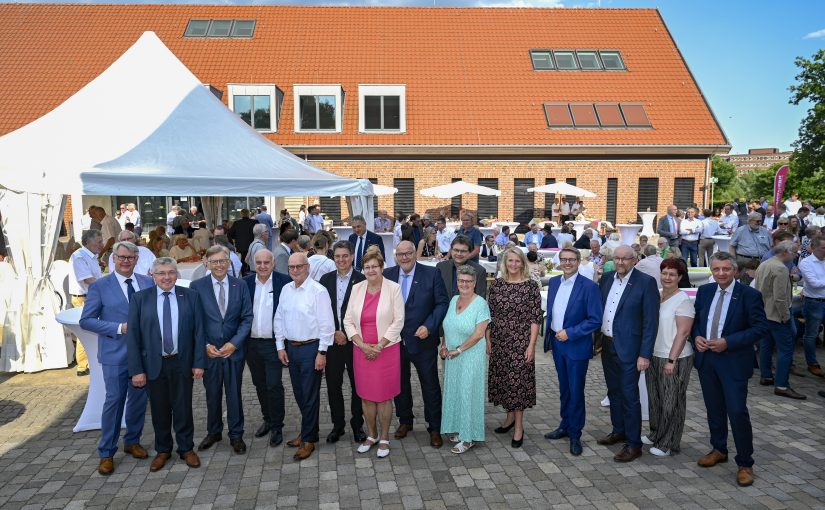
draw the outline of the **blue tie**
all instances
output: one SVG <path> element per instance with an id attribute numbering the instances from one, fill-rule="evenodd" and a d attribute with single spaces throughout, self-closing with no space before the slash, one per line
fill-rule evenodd
<path id="1" fill-rule="evenodd" d="M 133 295 L 136 291 L 132 284 L 132 278 L 128 278 L 124 280 L 127 285 L 127 298 L 129 302 L 130 302 Z"/>
<path id="2" fill-rule="evenodd" d="M 409 291 L 408 279 L 410 275 L 408 274 L 402 274 L 403 281 L 402 282 L 402 292 L 403 298 L 406 304 L 406 302 L 408 297 Z"/>
<path id="3" fill-rule="evenodd" d="M 163 308 L 163 329 L 162 333 L 163 343 L 163 350 L 165 355 L 169 355 L 173 353 L 174 349 L 173 337 L 171 305 L 169 296 L 171 292 L 163 292 L 164 299 Z"/>

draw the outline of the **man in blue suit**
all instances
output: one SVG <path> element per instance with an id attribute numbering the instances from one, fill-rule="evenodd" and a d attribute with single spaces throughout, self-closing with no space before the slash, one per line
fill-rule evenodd
<path id="1" fill-rule="evenodd" d="M 266 205 L 261 205 L 259 208 L 260 211 L 255 217 L 259 224 L 263 224 L 268 228 L 267 249 L 272 250 L 273 241 L 272 238 L 272 231 L 274 227 L 274 223 L 271 215 L 268 213 Z"/>
<path id="2" fill-rule="evenodd" d="M 601 325 L 603 311 L 600 293 L 597 285 L 587 278 L 577 275 L 581 256 L 578 250 L 566 248 L 558 253 L 563 275 L 551 278 L 549 282 L 544 347 L 545 353 L 552 348 L 559 383 L 561 406 L 561 422 L 557 429 L 545 434 L 545 438 L 554 440 L 569 437 L 571 455 L 578 456 L 582 454 L 581 435 L 585 422 L 585 411 L 584 390 L 589 360 L 592 356 L 593 334 Z"/>
<path id="3" fill-rule="evenodd" d="M 187 288 L 176 286 L 177 268 L 175 261 L 168 257 L 159 257 L 153 263 L 152 272 L 155 285 L 135 293 L 129 305 L 127 340 L 128 371 L 134 387 L 147 388 L 155 437 L 156 456 L 149 467 L 152 472 L 160 470 L 170 458 L 173 445 L 172 430 L 174 426 L 178 454 L 190 468 L 200 467 L 200 461 L 194 450 L 193 436 L 194 432 L 192 405 L 193 379 L 202 379 L 205 364 L 203 336 L 199 317 L 200 305 L 197 293 Z"/>
<path id="4" fill-rule="evenodd" d="M 284 389 L 282 381 L 282 364 L 278 357 L 273 327 L 273 321 L 282 289 L 285 285 L 291 282 L 291 278 L 274 271 L 275 259 L 271 251 L 262 248 L 255 254 L 253 262 L 254 272 L 243 278 L 247 285 L 253 308 L 253 320 L 249 336 L 246 341 L 246 359 L 256 391 L 263 417 L 263 423 L 255 433 L 255 437 L 261 437 L 270 433 L 269 445 L 275 447 L 283 441 L 282 429 L 285 414 Z"/>
<path id="5" fill-rule="evenodd" d="M 713 450 L 698 460 L 701 467 L 710 467 L 728 460 L 727 439 L 728 427 L 725 420 L 729 419 L 737 451 L 735 459 L 738 466 L 737 481 L 741 487 L 753 484 L 753 453 L 752 430 L 747 404 L 748 381 L 754 372 L 754 341 L 767 336 L 769 327 L 761 294 L 755 289 L 734 281 L 737 270 L 736 258 L 725 252 L 717 252 L 710 257 L 711 271 L 715 282 L 700 286 L 695 301 L 696 314 L 691 335 L 696 352 L 694 363 L 698 372 L 706 409 Z"/>
<path id="6" fill-rule="evenodd" d="M 405 320 L 401 335 L 401 393 L 394 399 L 399 422 L 394 437 L 401 440 L 412 430 L 414 417 L 412 410 L 411 371 L 410 364 L 414 365 L 418 374 L 424 401 L 425 418 L 428 424 L 431 446 L 439 448 L 444 444 L 440 434 L 441 418 L 441 391 L 438 372 L 438 351 L 440 326 L 446 314 L 449 301 L 446 289 L 439 271 L 432 267 L 416 263 L 416 249 L 411 241 L 402 241 L 396 248 L 396 266 L 384 270 L 384 277 L 400 284 L 405 302 Z"/>
<path id="7" fill-rule="evenodd" d="M 126 418 L 126 433 L 124 437 L 124 451 L 138 459 L 145 459 L 149 455 L 139 443 L 144 424 L 147 401 L 146 390 L 131 385 L 128 370 L 126 342 L 127 322 L 131 297 L 137 291 L 155 286 L 151 277 L 134 273 L 139 253 L 138 247 L 131 242 L 118 242 L 113 249 L 114 272 L 92 283 L 89 287 L 80 322 L 81 328 L 98 334 L 98 360 L 102 367 L 106 393 L 101 420 L 101 436 L 98 447 L 100 461 L 98 471 L 101 475 L 110 475 L 114 470 L 113 457 L 118 448 L 118 441 L 125 408 Z"/>
<path id="8" fill-rule="evenodd" d="M 377 234 L 371 231 L 367 230 L 366 222 L 363 216 L 355 215 L 351 221 L 354 233 L 350 235 L 348 240 L 355 248 L 355 269 L 360 272 L 363 268 L 362 263 L 362 258 L 369 246 L 374 245 L 378 247 L 381 253 L 382 257 L 386 259 L 384 246 L 382 238 Z"/>
<path id="9" fill-rule="evenodd" d="M 190 288 L 199 294 L 205 339 L 207 360 L 204 381 L 207 405 L 207 435 L 198 446 L 199 450 L 205 450 L 222 439 L 223 424 L 222 415 L 222 405 L 224 390 L 226 395 L 228 433 L 233 450 L 238 454 L 246 453 L 246 445 L 243 440 L 244 426 L 241 391 L 242 377 L 244 362 L 245 340 L 250 334 L 253 317 L 252 305 L 247 283 L 227 275 L 230 261 L 228 249 L 219 245 L 209 247 L 205 255 L 212 274 L 192 282 Z"/>
<path id="10" fill-rule="evenodd" d="M 603 274 L 599 282 L 604 310 L 601 330 L 603 339 L 602 360 L 610 405 L 612 432 L 597 441 L 601 445 L 611 445 L 625 441 L 624 447 L 613 459 L 617 462 L 631 462 L 641 456 L 641 409 L 638 385 L 640 372 L 648 368 L 658 330 L 659 294 L 655 279 L 633 268 L 637 260 L 635 252 L 630 246 L 621 245 L 614 250 L 615 271 Z"/>

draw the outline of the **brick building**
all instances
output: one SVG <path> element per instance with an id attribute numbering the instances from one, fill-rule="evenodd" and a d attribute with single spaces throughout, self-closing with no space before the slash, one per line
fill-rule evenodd
<path id="1" fill-rule="evenodd" d="M 734 164 L 739 174 L 747 173 L 754 170 L 767 168 L 776 163 L 788 163 L 794 151 L 780 151 L 776 148 L 758 148 L 749 150 L 747 154 L 733 154 L 721 155 L 720 157 Z"/>
<path id="2" fill-rule="evenodd" d="M 378 198 L 378 208 L 422 212 L 459 203 L 422 197 L 417 190 L 460 178 L 502 190 L 501 197 L 466 197 L 460 206 L 479 210 L 480 216 L 525 221 L 543 211 L 547 197 L 525 192 L 526 188 L 564 179 L 599 195 L 586 202 L 590 215 L 616 222 L 636 221 L 636 210 L 664 210 L 668 204 L 705 203 L 703 192 L 712 154 L 727 152 L 731 147 L 657 9 L 520 9 L 161 5 L 56 5 L 0 4 L 0 136 L 45 114 L 98 75 L 145 31 L 153 30 L 176 55 L 233 110 L 259 132 L 295 154 L 333 172 L 400 188 L 397 195 Z M 138 201 L 147 224 L 163 217 L 173 200 L 187 206 L 196 197 L 123 197 L 83 197 L 84 205 L 95 201 L 107 207 L 122 201 Z M 342 209 L 342 199 L 319 197 L 324 211 L 335 218 Z M 262 197 L 230 197 L 226 212 L 262 201 Z"/>

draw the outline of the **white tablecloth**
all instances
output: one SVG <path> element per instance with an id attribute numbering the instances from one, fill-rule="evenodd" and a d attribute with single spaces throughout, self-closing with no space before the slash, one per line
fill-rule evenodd
<path id="1" fill-rule="evenodd" d="M 180 278 L 188 280 L 194 280 L 193 276 L 196 269 L 204 265 L 200 262 L 182 262 L 177 264 L 178 273 Z"/>
<path id="2" fill-rule="evenodd" d="M 336 233 L 339 240 L 348 240 L 350 235 L 354 232 L 352 226 L 334 226 L 333 229 Z"/>
<path id="3" fill-rule="evenodd" d="M 383 232 L 378 234 L 382 239 L 384 245 L 385 255 L 385 268 L 396 266 L 395 257 L 395 250 L 393 245 L 394 233 L 392 232 Z"/>

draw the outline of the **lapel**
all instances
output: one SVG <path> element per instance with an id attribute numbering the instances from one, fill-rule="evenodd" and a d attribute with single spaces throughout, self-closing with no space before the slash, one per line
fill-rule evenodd
<path id="1" fill-rule="evenodd" d="M 615 313 L 617 317 L 628 298 L 629 294 L 633 292 L 633 288 L 636 282 L 636 270 L 633 270 L 627 280 L 626 285 L 621 297 Z"/>
<path id="2" fill-rule="evenodd" d="M 158 296 L 156 291 L 151 293 L 148 298 L 149 310 L 147 310 L 152 318 L 151 323 L 153 326 L 154 331 L 152 335 L 153 338 L 162 338 L 162 334 L 160 320 L 158 316 L 157 307 Z"/>
<path id="3" fill-rule="evenodd" d="M 184 317 L 188 317 L 188 314 L 184 314 L 184 309 L 188 304 L 186 299 L 185 294 L 180 287 L 176 286 L 175 285 L 174 292 L 177 298 L 178 314 L 178 352 L 180 352 L 181 339 L 183 336 L 184 327 L 183 329 Z"/>
<path id="4" fill-rule="evenodd" d="M 576 276 L 576 280 L 573 288 L 570 295 L 565 314 L 565 319 L 572 315 L 568 315 L 571 311 L 571 306 L 580 307 L 578 299 L 578 295 L 581 291 L 581 286 L 580 279 L 584 277 L 580 274 Z"/>
<path id="5" fill-rule="evenodd" d="M 128 310 L 128 302 L 126 297 L 120 287 L 119 281 L 114 273 L 111 273 L 109 278 L 110 280 L 109 284 L 112 292 L 118 295 L 118 299 L 122 301 L 122 304 L 126 305 Z M 137 282 L 137 278 L 134 274 L 133 285 Z"/>
<path id="6" fill-rule="evenodd" d="M 547 310 L 546 312 L 548 317 L 552 317 L 552 304 L 554 301 L 561 283 L 560 277 L 552 277 L 549 282 L 548 295 Z"/>
<path id="7" fill-rule="evenodd" d="M 416 289 L 417 288 L 420 275 L 420 271 L 421 265 L 417 262 L 414 267 L 413 280 L 410 284 L 409 293 L 407 299 L 407 303 L 412 303 Z M 401 271 L 399 267 L 399 281 L 401 278 Z"/>

